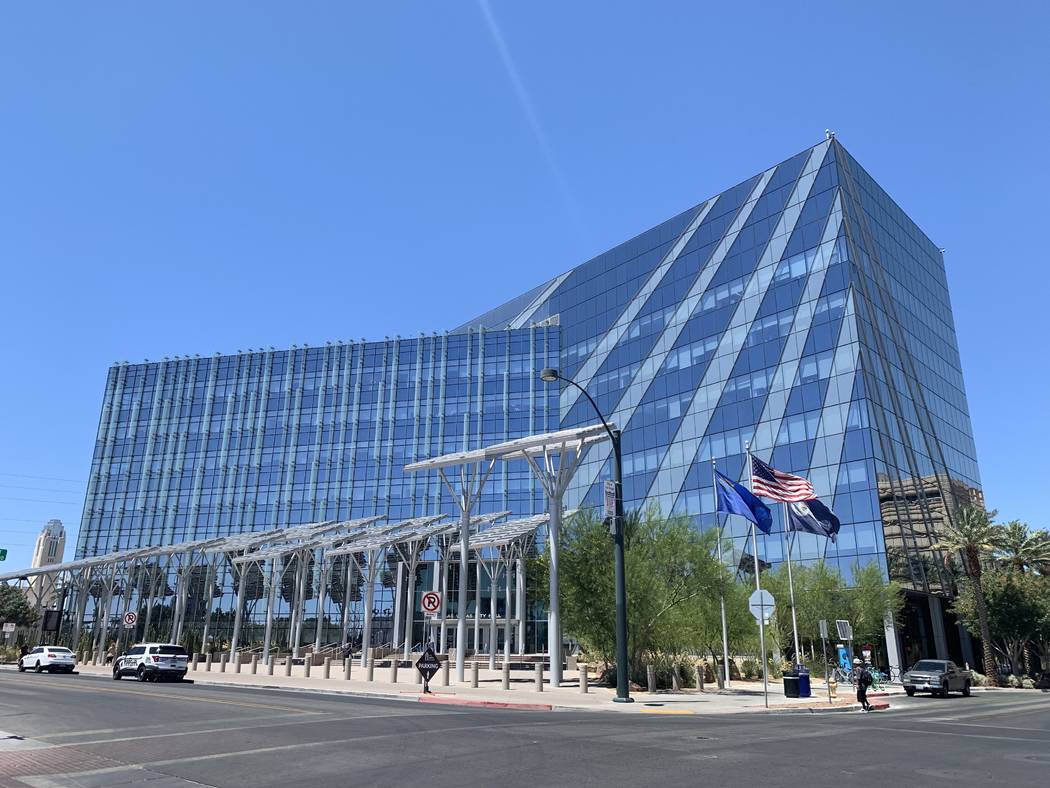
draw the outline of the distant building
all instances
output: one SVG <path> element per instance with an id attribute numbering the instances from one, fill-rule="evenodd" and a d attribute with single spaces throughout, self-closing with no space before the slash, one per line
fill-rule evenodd
<path id="1" fill-rule="evenodd" d="M 53 519 L 48 521 L 38 536 L 35 546 L 31 565 L 33 568 L 61 563 L 63 559 L 66 536 L 61 520 Z M 54 593 L 53 589 L 48 586 L 41 588 L 41 577 L 34 577 L 30 582 L 30 587 L 27 595 L 30 603 L 35 605 L 39 595 L 41 607 L 47 607 Z"/>

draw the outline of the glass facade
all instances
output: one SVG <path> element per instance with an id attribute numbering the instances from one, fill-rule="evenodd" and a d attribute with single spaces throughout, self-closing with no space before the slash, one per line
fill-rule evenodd
<path id="1" fill-rule="evenodd" d="M 77 555 L 331 519 L 386 514 L 392 519 L 456 510 L 436 476 L 402 474 L 405 462 L 596 420 L 588 402 L 572 387 L 542 384 L 537 370 L 553 365 L 591 392 L 602 412 L 623 429 L 625 505 L 658 504 L 663 511 L 688 514 L 700 529 L 724 526 L 738 557 L 750 551 L 742 521 L 719 522 L 713 510 L 712 465 L 735 479 L 744 475 L 746 447 L 779 469 L 806 476 L 843 522 L 838 544 L 800 534 L 793 555 L 799 561 L 831 561 L 849 579 L 855 567 L 874 563 L 913 592 L 944 593 L 940 559 L 932 553 L 937 530 L 957 504 L 980 499 L 980 483 L 942 256 L 937 248 L 835 139 L 828 139 L 441 336 L 115 366 L 109 375 Z M 543 511 L 543 499 L 525 470 L 510 467 L 491 480 L 481 511 L 512 510 L 517 516 Z M 610 476 L 608 445 L 592 448 L 569 493 L 566 506 L 599 505 L 601 482 Z M 774 507 L 774 532 L 758 540 L 761 560 L 775 567 L 787 554 L 780 509 Z"/>
<path id="2" fill-rule="evenodd" d="M 602 411 L 623 429 L 624 493 L 628 508 L 656 501 L 663 511 L 689 514 L 700 528 L 716 528 L 711 465 L 736 479 L 746 473 L 746 447 L 779 469 L 807 476 L 844 523 L 837 545 L 812 535 L 799 535 L 792 556 L 803 561 L 827 560 L 850 579 L 854 567 L 875 563 L 910 590 L 935 593 L 945 591 L 940 559 L 932 553 L 938 527 L 957 504 L 980 499 L 980 484 L 942 256 L 936 247 L 836 140 L 826 140 L 572 270 L 538 303 L 528 301 L 529 321 L 557 320 L 561 328 L 561 371 L 591 392 Z M 568 506 L 600 504 L 600 482 L 610 475 L 608 447 L 593 450 L 577 477 Z M 593 422 L 589 404 L 570 386 L 559 392 L 562 427 Z M 787 554 L 779 506 L 772 535 L 759 538 L 759 558 L 775 567 Z M 750 551 L 744 521 L 733 517 L 724 525 L 738 556 Z M 491 318 L 514 321 L 498 309 L 466 325 L 492 325 Z"/>
<path id="3" fill-rule="evenodd" d="M 132 548 L 210 538 L 314 522 L 386 515 L 392 521 L 457 510 L 438 475 L 404 474 L 403 465 L 414 460 L 557 429 L 557 393 L 540 381 L 532 370 L 558 364 L 559 329 L 553 326 L 389 340 L 114 366 L 109 372 L 76 554 L 78 558 Z M 526 467 L 506 466 L 494 473 L 480 503 L 480 512 L 511 510 L 524 515 L 545 512 L 544 499 Z M 216 579 L 219 610 L 234 609 L 234 590 L 228 565 Z M 393 605 L 389 571 L 376 601 L 379 633 Z"/>

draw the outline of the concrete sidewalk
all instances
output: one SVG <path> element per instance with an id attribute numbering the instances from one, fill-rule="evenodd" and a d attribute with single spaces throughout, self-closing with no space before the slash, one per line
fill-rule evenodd
<path id="1" fill-rule="evenodd" d="M 632 692 L 633 704 L 614 703 L 615 690 L 591 685 L 587 693 L 580 692 L 578 671 L 566 671 L 562 687 L 553 687 L 546 681 L 538 692 L 532 671 L 511 671 L 510 690 L 502 690 L 502 672 L 479 668 L 477 689 L 471 686 L 469 663 L 466 684 L 450 679 L 450 686 L 442 686 L 440 673 L 431 683 L 432 694 L 424 696 L 414 668 L 400 667 L 397 683 L 390 682 L 390 667 L 376 667 L 373 682 L 364 680 L 366 671 L 354 663 L 350 680 L 344 679 L 341 663 L 333 662 L 328 679 L 323 678 L 323 666 L 314 666 L 308 678 L 302 665 L 293 666 L 291 676 L 284 675 L 284 665 L 277 665 L 272 676 L 267 674 L 266 666 L 260 664 L 253 676 L 248 665 L 242 665 L 239 674 L 228 664 L 224 673 L 214 664 L 209 672 L 202 663 L 186 677 L 198 684 L 310 691 L 431 703 L 539 710 L 581 710 L 617 713 L 678 714 L 723 714 L 757 712 L 840 712 L 860 709 L 849 687 L 841 688 L 836 701 L 829 704 L 824 685 L 813 686 L 813 697 L 807 699 L 785 698 L 781 682 L 770 683 L 768 710 L 764 702 L 761 682 L 734 681 L 731 689 L 688 690 L 681 692 Z M 111 676 L 109 666 L 80 665 L 77 670 L 86 675 Z M 882 699 L 872 699 L 882 707 L 889 707 Z"/>

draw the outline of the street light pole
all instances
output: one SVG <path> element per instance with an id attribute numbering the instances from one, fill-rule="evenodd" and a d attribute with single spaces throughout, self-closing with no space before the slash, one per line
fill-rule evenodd
<path id="1" fill-rule="evenodd" d="M 629 672 L 627 646 L 627 602 L 624 551 L 624 519 L 622 477 L 621 431 L 610 427 L 590 394 L 576 382 L 560 375 L 557 369 L 544 368 L 539 375 L 544 382 L 563 381 L 577 388 L 590 403 L 612 441 L 614 461 L 613 466 L 613 478 L 615 489 L 615 511 L 612 527 L 614 542 L 614 562 L 616 626 L 616 658 L 617 690 L 614 702 L 628 703 L 633 702 L 629 690 Z"/>

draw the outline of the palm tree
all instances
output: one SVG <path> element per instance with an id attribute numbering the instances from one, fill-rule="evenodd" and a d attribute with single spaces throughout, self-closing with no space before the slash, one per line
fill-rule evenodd
<path id="1" fill-rule="evenodd" d="M 1020 572 L 1037 569 L 1044 573 L 1050 566 L 1050 535 L 1045 531 L 1032 531 L 1026 523 L 1015 520 L 1003 526 L 1001 544 L 997 553 L 998 558 L 1012 568 Z"/>
<path id="2" fill-rule="evenodd" d="M 940 542 L 934 547 L 944 553 L 945 566 L 950 569 L 956 557 L 960 558 L 964 573 L 968 575 L 973 585 L 981 635 L 984 672 L 990 681 L 995 681 L 997 670 L 992 650 L 992 642 L 989 626 L 987 605 L 981 582 L 983 566 L 982 560 L 992 555 L 1003 546 L 1003 528 L 992 521 L 997 513 L 978 506 L 967 506 L 956 510 L 953 520 L 946 524 Z"/>

